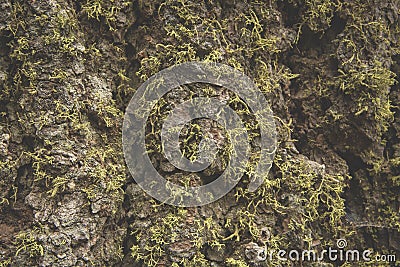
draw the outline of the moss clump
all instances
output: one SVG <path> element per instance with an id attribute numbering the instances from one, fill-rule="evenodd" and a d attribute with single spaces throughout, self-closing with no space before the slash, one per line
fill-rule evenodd
<path id="1" fill-rule="evenodd" d="M 123 160 L 122 148 L 121 148 L 119 143 L 114 143 L 114 141 L 110 140 L 104 135 L 101 139 L 105 145 L 91 149 L 85 154 L 83 161 L 84 170 L 87 171 L 87 176 L 90 182 L 82 189 L 87 195 L 89 200 L 97 199 L 105 193 L 109 196 L 116 200 L 122 201 L 123 197 L 123 192 L 122 187 L 125 180 L 125 167 L 120 165 Z M 114 205 L 111 211 L 115 214 L 116 208 Z"/>
<path id="2" fill-rule="evenodd" d="M 389 88 L 396 83 L 395 74 L 388 68 L 382 66 L 382 63 L 376 62 L 372 65 L 360 64 L 355 68 L 344 71 L 339 69 L 340 75 L 335 78 L 334 85 L 342 90 L 346 94 L 350 95 L 356 102 L 352 111 L 357 116 L 364 115 L 374 121 L 375 128 L 379 135 L 387 131 L 394 118 L 392 108 L 389 97 Z"/>
<path id="3" fill-rule="evenodd" d="M 245 261 L 237 259 L 229 258 L 225 261 L 227 265 L 227 266 L 232 267 L 249 267 L 249 265 L 247 265 Z"/>
<path id="4" fill-rule="evenodd" d="M 156 43 L 152 44 L 153 48 L 146 50 L 145 56 L 139 60 L 141 60 L 140 68 L 137 74 L 142 80 L 144 80 L 161 69 L 176 64 L 188 61 L 199 60 L 221 62 L 225 62 L 238 69 L 244 69 L 239 62 L 243 61 L 243 56 L 252 57 L 262 53 L 267 55 L 271 55 L 279 53 L 284 42 L 290 42 L 291 37 L 281 33 L 275 32 L 269 32 L 268 23 L 276 23 L 274 10 L 264 3 L 258 2 L 254 3 L 254 9 L 246 9 L 244 13 L 239 13 L 233 18 L 219 20 L 215 19 L 220 15 L 217 10 L 208 11 L 205 5 L 194 4 L 189 1 L 168 1 L 161 2 L 158 11 L 158 15 L 164 22 L 162 34 L 169 36 L 170 40 L 166 43 Z M 229 29 L 233 26 L 240 34 L 240 40 L 231 41 L 228 37 L 231 33 Z M 217 47 L 210 47 L 211 42 L 219 45 Z M 147 27 L 143 26 L 141 30 L 146 33 Z M 200 15 L 206 14 L 211 12 L 210 16 Z"/>
<path id="5" fill-rule="evenodd" d="M 216 210 L 227 201 L 235 202 L 234 208 L 203 217 L 199 217 L 196 224 L 190 227 L 195 237 L 193 241 L 195 247 L 201 251 L 211 249 L 227 257 L 226 264 L 230 266 L 245 266 L 251 260 L 244 258 L 242 249 L 248 242 L 254 242 L 272 249 L 302 248 L 307 249 L 320 240 L 331 240 L 335 237 L 342 237 L 350 234 L 342 226 L 342 221 L 345 211 L 343 196 L 349 177 L 326 172 L 323 166 L 297 154 L 291 148 L 292 140 L 291 135 L 292 128 L 290 119 L 285 120 L 276 118 L 280 126 L 278 130 L 281 138 L 272 174 L 263 176 L 265 182 L 254 194 L 245 190 L 249 178 L 245 177 L 239 186 L 234 189 L 230 194 L 212 206 Z M 153 27 L 162 28 L 160 36 L 169 36 L 165 42 L 157 43 L 157 38 L 147 38 L 145 43 L 139 42 L 138 49 L 139 68 L 136 76 L 144 80 L 160 70 L 175 64 L 193 60 L 213 61 L 226 63 L 252 76 L 259 87 L 267 96 L 281 95 L 283 87 L 290 85 L 290 81 L 298 76 L 278 63 L 280 53 L 295 41 L 295 32 L 273 31 L 270 26 L 278 24 L 276 10 L 264 2 L 256 1 L 230 16 L 222 16 L 218 9 L 208 10 L 205 4 L 194 4 L 189 1 L 163 1 L 158 8 L 159 21 L 152 21 L 137 30 L 145 36 Z M 171 254 L 155 245 L 141 230 L 139 234 L 135 232 L 132 236 L 137 239 L 132 247 L 133 256 L 137 262 L 148 264 L 150 255 L 155 255 L 159 262 L 164 262 Z M 325 15 L 310 13 L 308 22 L 316 24 L 318 20 L 330 23 L 334 6 L 327 2 L 310 2 L 309 6 L 324 9 Z M 239 98 L 232 96 L 230 105 L 247 120 L 251 120 L 250 114 Z M 157 140 L 156 134 L 159 129 L 163 116 L 150 117 L 151 126 L 148 131 L 152 141 Z M 163 99 L 156 109 L 167 112 L 172 105 Z M 249 130 L 257 139 L 257 124 L 248 123 Z M 171 229 L 161 227 L 156 230 L 165 232 L 164 236 L 170 234 Z M 188 133 L 198 130 L 197 123 L 190 127 Z M 240 33 L 240 38 L 235 38 L 232 34 L 232 29 Z M 197 149 L 194 145 L 187 150 L 191 152 Z M 246 64 L 246 58 L 251 58 L 251 64 Z M 184 94 L 189 98 L 197 95 Z M 169 247 L 165 242 L 161 248 Z M 157 154 L 162 150 L 153 149 Z M 228 13 L 233 11 L 228 9 L 223 11 Z M 165 224 L 157 222 L 157 227 Z M 268 263 L 278 265 L 278 261 Z M 145 249 L 155 247 L 149 251 Z"/>
<path id="6" fill-rule="evenodd" d="M 12 262 L 12 258 L 11 258 L 4 260 L 0 261 L 0 267 L 5 267 L 10 266 L 11 262 Z"/>
<path id="7" fill-rule="evenodd" d="M 325 172 L 324 166 L 319 166 L 305 158 L 293 156 L 285 150 L 280 150 L 276 156 L 275 161 L 276 173 L 274 177 L 269 176 L 261 187 L 254 194 L 240 188 L 236 188 L 236 196 L 239 203 L 245 202 L 243 209 L 238 209 L 234 214 L 230 214 L 229 218 L 236 218 L 235 223 L 228 225 L 229 232 L 235 233 L 225 238 L 231 242 L 239 242 L 249 237 L 252 241 L 261 244 L 259 240 L 263 240 L 262 245 L 267 246 L 269 250 L 276 249 L 289 249 L 295 247 L 302 249 L 308 249 L 314 241 L 323 239 L 328 240 L 327 235 L 330 239 L 350 234 L 345 229 L 341 228 L 342 220 L 345 213 L 344 201 L 342 197 L 348 177 L 343 177 L 339 175 L 332 175 Z M 306 242 L 300 245 L 292 238 L 292 234 Z M 271 217 L 266 222 L 260 219 Z M 276 222 L 280 222 L 280 227 L 277 228 Z M 279 264 L 273 261 L 268 264 Z M 293 233 L 288 236 L 288 232 Z"/>
<path id="8" fill-rule="evenodd" d="M 289 3 L 293 4 L 295 7 L 300 9 L 301 18 L 302 20 L 300 24 L 300 32 L 303 25 L 307 25 L 312 31 L 319 32 L 323 32 L 330 27 L 335 11 L 341 7 L 341 1 L 325 0 L 289 0 Z"/>
<path id="9" fill-rule="evenodd" d="M 118 16 L 121 16 L 123 10 L 127 8 L 132 5 L 132 1 L 118 0 L 105 1 L 103 0 L 88 0 L 82 5 L 82 9 L 85 14 L 87 14 L 88 18 L 95 19 L 98 21 L 104 20 L 108 27 L 112 31 L 116 31 L 119 27 L 119 21 Z"/>
<path id="10" fill-rule="evenodd" d="M 44 252 L 44 250 L 43 246 L 39 243 L 37 239 L 37 235 L 41 232 L 39 228 L 35 228 L 31 230 L 26 232 L 22 232 L 18 233 L 15 237 L 15 243 L 16 249 L 15 256 L 19 256 L 17 255 L 25 253 L 30 257 L 43 256 Z"/>
<path id="11" fill-rule="evenodd" d="M 157 223 L 150 226 L 145 231 L 139 224 L 137 227 L 132 227 L 134 236 L 135 234 L 136 244 L 131 247 L 131 256 L 137 263 L 141 262 L 148 266 L 156 266 L 166 260 L 166 250 L 169 245 L 179 242 L 181 237 L 179 231 L 181 224 L 185 222 L 185 218 L 187 214 L 187 210 L 183 209 L 179 209 L 175 211 L 172 211 L 157 219 Z"/>

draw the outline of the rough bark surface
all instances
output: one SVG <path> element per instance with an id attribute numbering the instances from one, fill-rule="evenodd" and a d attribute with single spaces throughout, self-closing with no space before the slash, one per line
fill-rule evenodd
<path id="1" fill-rule="evenodd" d="M 329 246 L 335 247 L 337 239 L 346 239 L 351 249 L 371 249 L 374 254 L 397 254 L 398 263 L 364 263 L 326 262 L 324 266 L 394 266 L 400 264 L 400 87 L 397 81 L 399 72 L 400 4 L 399 0 L 306 0 L 228 1 L 156 0 L 152 1 L 104 0 L 67 1 L 63 0 L 2 0 L 0 7 L 0 266 L 312 266 L 311 262 L 294 262 L 265 258 L 266 251 L 295 249 L 320 251 Z M 170 65 L 197 60 L 225 63 L 243 72 L 253 79 L 265 96 L 275 114 L 279 143 L 273 166 L 261 187 L 254 193 L 247 192 L 248 176 L 225 197 L 209 205 L 195 208 L 177 208 L 157 202 L 138 188 L 125 166 L 121 142 L 121 130 L 124 111 L 135 90 L 150 76 Z M 178 89 L 164 97 L 148 124 L 148 143 L 158 142 L 162 119 L 168 111 L 183 100 L 197 95 L 218 96 L 225 95 L 236 111 L 246 110 L 246 106 L 221 88 L 191 85 Z M 175 169 L 156 148 L 150 155 L 155 167 L 167 178 L 178 183 L 203 184 L 212 181 L 225 168 L 223 151 L 213 166 L 198 174 L 188 174 Z M 185 129 L 186 143 L 182 149 L 193 154 L 200 137 L 192 135 L 197 129 L 209 133 L 217 142 L 224 143 L 224 130 L 207 120 L 198 120 Z M 252 132 L 257 135 L 258 128 L 250 114 L 244 114 Z M 251 146 L 258 147 L 254 138 Z"/>

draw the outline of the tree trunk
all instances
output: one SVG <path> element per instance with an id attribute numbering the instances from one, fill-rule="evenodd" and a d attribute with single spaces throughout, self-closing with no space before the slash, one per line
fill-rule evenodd
<path id="1" fill-rule="evenodd" d="M 374 249 L 371 258 L 376 265 L 375 253 L 396 255 L 400 261 L 400 144 L 399 87 L 396 78 L 399 71 L 400 1 L 289 0 L 263 1 L 121 0 L 49 1 L 29 0 L 12 1 L 6 0 L 0 3 L 0 207 L 0 266 L 290 266 L 291 261 L 282 261 L 275 255 L 278 250 L 322 250 L 328 247 L 337 248 L 339 239 L 346 239 L 348 249 Z M 273 111 L 278 135 L 278 146 L 271 172 L 263 174 L 264 182 L 255 192 L 248 192 L 249 174 L 221 200 L 201 207 L 182 208 L 160 203 L 141 190 L 126 167 L 121 141 L 124 112 L 137 88 L 150 77 L 165 68 L 189 61 L 219 62 L 233 67 L 249 76 L 263 93 Z M 225 91 L 214 86 L 190 85 L 176 89 L 175 94 L 165 95 L 146 127 L 156 131 L 145 140 L 159 144 L 162 119 L 171 107 L 194 95 L 221 96 Z M 177 183 L 206 184 L 220 175 L 225 167 L 225 153 L 204 172 L 188 174 L 173 167 L 156 148 L 149 156 L 159 173 Z M 217 139 L 226 134 L 220 127 L 202 119 L 186 126 L 186 138 L 198 127 Z M 182 148 L 191 154 L 201 138 L 196 134 Z M 329 266 L 340 266 L 345 261 L 325 259 Z M 249 110 L 239 102 L 231 104 L 236 111 Z M 313 262 L 295 261 L 292 266 L 311 266 Z M 245 112 L 242 118 L 251 125 L 252 115 Z M 248 130 L 256 136 L 260 129 L 257 125 Z M 251 142 L 252 149 L 258 150 L 255 137 Z M 240 98 L 229 92 L 229 101 Z"/>

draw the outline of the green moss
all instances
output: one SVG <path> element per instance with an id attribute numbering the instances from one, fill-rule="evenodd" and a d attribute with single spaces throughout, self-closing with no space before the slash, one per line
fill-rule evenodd
<path id="1" fill-rule="evenodd" d="M 157 266 L 160 260 L 166 256 L 165 250 L 167 246 L 178 241 L 180 237 L 178 233 L 180 226 L 184 221 L 187 213 L 187 209 L 177 209 L 166 214 L 162 217 L 157 217 L 157 223 L 154 223 L 147 229 L 138 228 L 133 230 L 132 234 L 134 234 L 137 241 L 138 242 L 131 247 L 131 257 L 137 262 L 142 262 L 147 266 Z"/>
<path id="2" fill-rule="evenodd" d="M 380 94 L 388 92 L 388 88 L 395 84 L 396 80 L 395 77 L 397 76 L 391 70 L 382 66 L 382 63 L 376 61 L 373 65 L 362 64 L 358 69 L 351 69 L 347 71 L 339 70 L 341 76 L 337 76 L 339 88 L 347 94 L 355 93 L 358 91 L 366 91 L 370 93 L 375 93 Z"/>
<path id="3" fill-rule="evenodd" d="M 297 78 L 300 74 L 293 74 L 289 69 L 282 66 L 279 66 L 277 62 L 267 63 L 261 60 L 256 60 L 256 76 L 254 79 L 257 86 L 261 91 L 267 94 L 277 91 L 281 86 L 281 84 L 288 84 L 290 80 Z"/>
<path id="4" fill-rule="evenodd" d="M 175 1 L 167 0 L 162 3 L 158 10 L 159 17 L 163 17 L 167 13 L 172 11 L 176 15 L 177 21 L 174 23 L 169 23 L 163 26 L 164 33 L 172 39 L 167 43 L 160 43 L 155 45 L 155 51 L 147 50 L 148 55 L 141 59 L 140 69 L 136 74 L 144 81 L 161 69 L 173 65 L 189 61 L 200 60 L 216 62 L 225 62 L 238 69 L 243 69 L 239 62 L 244 53 L 249 57 L 253 56 L 257 53 L 275 54 L 280 52 L 278 45 L 281 36 L 268 33 L 267 21 L 272 20 L 273 16 L 268 7 L 263 3 L 258 3 L 261 7 L 257 13 L 253 10 L 249 10 L 244 14 L 238 14 L 233 22 L 227 19 L 221 20 L 217 20 L 212 16 L 198 15 L 204 13 L 199 11 L 201 5 L 195 5 L 188 1 Z M 233 23 L 239 32 L 240 31 L 242 40 L 245 40 L 245 44 L 236 44 L 232 42 L 226 37 L 229 33 L 228 29 Z M 206 53 L 200 56 L 198 51 L 205 49 L 199 47 L 203 45 L 203 42 L 209 40 L 218 45 L 219 47 L 206 49 Z"/>
<path id="5" fill-rule="evenodd" d="M 12 258 L 9 258 L 5 260 L 1 260 L 0 263 L 0 267 L 6 267 L 10 266 L 10 265 L 12 262 Z"/>
<path id="6" fill-rule="evenodd" d="M 334 14 L 337 10 L 341 8 L 341 1 L 323 0 L 289 0 L 289 3 L 300 9 L 301 21 L 299 27 L 299 35 L 303 26 L 303 25 L 307 25 L 312 31 L 317 32 L 323 32 L 329 28 L 331 24 Z"/>
<path id="7" fill-rule="evenodd" d="M 238 259 L 230 258 L 228 258 L 224 261 L 226 262 L 227 266 L 232 267 L 249 267 L 249 265 L 247 265 L 245 261 Z"/>
<path id="8" fill-rule="evenodd" d="M 47 171 L 51 165 L 54 159 L 55 158 L 51 155 L 50 155 L 49 151 L 43 148 L 41 148 L 33 152 L 24 152 L 24 154 L 28 156 L 31 159 L 32 167 L 34 171 L 33 173 L 34 177 L 34 181 L 38 181 L 45 180 L 47 184 L 52 178 L 52 177 Z"/>
<path id="9" fill-rule="evenodd" d="M 245 242 L 253 241 L 258 242 L 262 238 L 266 228 L 273 229 L 268 240 L 263 241 L 270 248 L 281 249 L 302 245 L 294 244 L 285 233 L 291 232 L 306 242 L 305 246 L 309 246 L 314 240 L 343 236 L 347 234 L 341 227 L 343 217 L 345 213 L 343 191 L 349 177 L 329 174 L 322 170 L 318 170 L 321 166 L 314 166 L 305 158 L 288 154 L 289 147 L 294 140 L 290 138 L 292 129 L 291 122 L 276 118 L 279 125 L 278 129 L 281 140 L 281 149 L 276 153 L 274 177 L 264 173 L 264 184 L 254 193 L 247 192 L 248 177 L 245 177 L 242 183 L 234 189 L 236 200 L 242 208 L 236 207 L 226 218 L 210 217 L 197 221 L 193 234 L 193 241 L 198 251 L 210 246 L 217 250 L 225 250 L 227 242 L 233 246 L 240 246 Z M 288 85 L 290 81 L 298 76 L 286 68 L 280 66 L 274 56 L 280 52 L 278 44 L 280 40 L 278 36 L 268 31 L 268 24 L 272 19 L 273 13 L 268 5 L 258 2 L 253 8 L 242 14 L 238 14 L 234 20 L 215 20 L 213 16 L 204 17 L 200 15 L 201 5 L 193 5 L 186 1 L 167 1 L 159 7 L 159 17 L 174 11 L 178 19 L 164 27 L 165 34 L 170 37 L 167 42 L 146 47 L 146 56 L 142 58 L 137 76 L 144 80 L 165 67 L 191 60 L 201 60 L 227 63 L 239 70 L 251 73 L 256 83 L 264 93 L 269 94 L 279 91 L 282 84 Z M 133 234 L 139 241 L 132 248 L 132 255 L 137 261 L 146 260 L 155 264 L 157 259 L 163 259 L 167 255 L 162 246 L 154 244 L 168 242 L 160 237 L 162 231 L 166 237 L 170 232 L 169 228 L 162 228 L 158 222 L 157 227 L 152 230 L 153 242 L 147 241 L 142 230 Z M 248 122 L 251 113 L 241 99 L 232 94 L 229 100 L 230 106 L 245 119 L 251 138 L 257 138 L 257 124 Z M 325 15 L 310 13 L 309 24 L 324 18 L 329 24 L 333 7 L 329 2 L 315 2 L 316 8 L 310 1 L 310 6 L 324 11 Z M 150 118 L 151 124 L 155 125 L 164 118 L 161 111 L 168 111 L 164 102 L 152 114 L 159 120 Z M 246 261 L 235 254 L 226 261 L 227 266 L 247 266 Z M 228 26 L 237 29 L 242 37 L 239 42 L 233 42 L 225 36 L 229 35 Z M 189 142 L 186 155 L 193 156 L 197 150 L 196 142 Z M 255 58 L 255 65 L 251 67 L 242 65 L 243 56 Z M 278 221 L 283 225 L 279 230 L 269 221 L 260 221 L 260 217 Z M 150 131 L 152 140 L 158 140 L 156 136 L 160 129 L 152 126 Z M 208 50 L 201 46 L 206 40 L 218 45 Z M 193 124 L 187 133 L 195 132 L 197 125 Z M 160 153 L 161 149 L 153 148 L 153 152 Z M 250 163 L 247 174 L 253 171 Z M 188 98 L 195 96 L 188 94 Z"/>
<path id="10" fill-rule="evenodd" d="M 87 174 L 90 181 L 89 186 L 82 189 L 87 195 L 90 200 L 95 197 L 97 192 L 105 192 L 116 200 L 122 200 L 123 194 L 122 186 L 125 180 L 124 166 L 122 165 L 123 159 L 122 149 L 119 143 L 114 143 L 102 136 L 104 146 L 99 146 L 89 150 L 86 154 L 83 161 L 84 167 L 91 171 Z"/>
<path id="11" fill-rule="evenodd" d="M 341 89 L 346 94 L 351 95 L 355 102 L 356 110 L 353 111 L 355 116 L 359 116 L 365 113 L 370 118 L 375 121 L 375 127 L 378 133 L 382 134 L 387 131 L 388 127 L 394 119 L 392 108 L 389 97 L 389 88 L 397 83 L 395 78 L 396 76 L 389 68 L 383 67 L 380 62 L 375 62 L 374 65 L 359 64 L 356 68 L 345 71 L 339 69 L 340 75 L 335 78 L 334 85 Z"/>
<path id="12" fill-rule="evenodd" d="M 16 248 L 15 256 L 17 256 L 24 253 L 29 255 L 29 257 L 43 256 L 44 252 L 44 250 L 43 246 L 39 243 L 38 244 L 37 236 L 40 232 L 39 228 L 36 227 L 31 230 L 26 232 L 21 232 L 16 235 L 14 244 Z"/>
<path id="13" fill-rule="evenodd" d="M 11 7 L 11 20 L 8 26 L 9 29 L 15 36 L 17 32 L 22 29 L 25 29 L 26 25 L 26 24 L 25 20 L 21 20 L 20 17 L 23 17 L 26 13 L 26 6 L 18 2 L 15 2 Z"/>
<path id="14" fill-rule="evenodd" d="M 239 188 L 236 193 L 238 200 L 243 199 L 247 200 L 248 204 L 244 209 L 239 209 L 235 216 L 238 220 L 238 225 L 234 228 L 240 231 L 236 234 L 238 242 L 240 236 L 251 236 L 256 243 L 260 238 L 261 232 L 261 228 L 267 225 L 258 224 L 255 218 L 262 217 L 261 210 L 268 210 L 274 213 L 276 217 L 283 218 L 287 229 L 294 232 L 304 240 L 308 240 L 308 235 L 313 226 L 323 227 L 325 232 L 323 233 L 314 232 L 310 241 L 320 238 L 328 232 L 333 236 L 338 236 L 341 231 L 339 226 L 345 213 L 344 200 L 342 197 L 346 177 L 342 177 L 338 175 L 331 175 L 324 172 L 323 169 L 316 171 L 315 166 L 311 166 L 306 159 L 290 157 L 282 158 L 282 151 L 275 156 L 275 164 L 278 169 L 277 177 L 265 178 L 268 180 L 254 193 L 246 192 Z M 268 243 L 268 247 L 286 248 L 289 244 L 286 236 L 280 232 L 274 232 Z"/>
<path id="15" fill-rule="evenodd" d="M 178 263 L 174 263 L 173 262 L 172 267 L 184 266 L 182 267 L 206 267 L 210 266 L 209 262 L 201 252 L 198 252 L 190 259 L 185 258 L 180 261 L 178 265 Z"/>
<path id="16" fill-rule="evenodd" d="M 117 17 L 121 10 L 131 5 L 132 5 L 132 1 L 128 1 L 122 0 L 123 1 L 113 0 L 108 1 L 100 0 L 87 0 L 82 6 L 82 10 L 89 18 L 93 18 L 99 21 L 104 19 L 106 23 L 111 31 L 117 31 Z"/>

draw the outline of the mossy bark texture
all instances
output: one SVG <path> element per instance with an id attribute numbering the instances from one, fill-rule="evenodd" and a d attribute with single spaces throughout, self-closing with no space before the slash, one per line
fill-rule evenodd
<path id="1" fill-rule="evenodd" d="M 400 263 L 400 90 L 397 80 L 400 70 L 400 0 L 272 0 L 268 1 L 116 0 L 1 0 L 0 8 L 0 266 L 315 266 L 313 262 L 283 261 L 264 253 L 281 250 L 322 250 L 329 246 L 335 247 L 338 239 L 345 239 L 350 249 L 369 250 L 374 254 L 397 255 L 397 267 Z M 122 151 L 121 135 L 124 110 L 138 87 L 152 75 L 165 68 L 188 61 L 206 61 L 228 64 L 251 77 L 265 96 L 274 113 L 278 136 L 278 147 L 272 168 L 261 187 L 254 192 L 247 191 L 248 175 L 222 199 L 203 207 L 179 208 L 157 202 L 139 188 L 126 168 Z M 169 110 L 180 101 L 198 95 L 229 97 L 231 106 L 241 113 L 253 137 L 252 146 L 257 147 L 258 126 L 240 99 L 220 88 L 191 85 L 179 89 L 160 100 L 147 126 L 149 146 L 158 142 L 162 119 Z M 195 185 L 209 182 L 224 170 L 224 153 L 206 170 L 198 174 L 181 172 L 168 163 L 158 150 L 154 149 L 150 156 L 154 165 L 163 176 L 174 182 Z M 197 134 L 208 132 L 218 142 L 224 143 L 224 131 L 212 122 L 200 119 L 185 127 L 182 150 L 193 157 L 199 141 Z M 372 262 L 326 261 L 325 266 L 389 266 L 388 262 L 376 262 L 371 255 Z"/>

